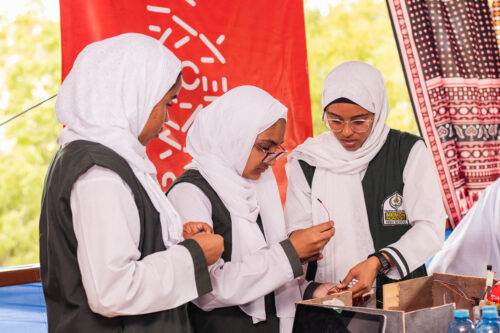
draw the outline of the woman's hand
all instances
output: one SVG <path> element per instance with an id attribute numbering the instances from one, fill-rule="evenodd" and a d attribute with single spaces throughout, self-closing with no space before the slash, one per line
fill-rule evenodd
<path id="1" fill-rule="evenodd" d="M 341 289 L 346 288 L 353 279 L 357 279 L 359 281 L 347 290 L 353 292 L 353 299 L 361 296 L 365 293 L 370 292 L 381 265 L 380 261 L 374 256 L 373 256 L 358 264 L 352 268 L 342 282 L 337 286 Z"/>
<path id="2" fill-rule="evenodd" d="M 205 232 L 201 232 L 194 235 L 192 238 L 194 240 L 198 243 L 202 250 L 205 256 L 208 265 L 214 264 L 220 257 L 224 251 L 224 241 L 223 237 L 217 234 L 210 234 Z"/>
<path id="3" fill-rule="evenodd" d="M 306 229 L 297 230 L 292 233 L 289 238 L 299 257 L 304 262 L 315 260 L 321 257 L 321 251 L 335 233 L 335 230 L 333 221 L 329 221 Z"/>
<path id="4" fill-rule="evenodd" d="M 188 239 L 191 238 L 198 233 L 204 232 L 208 233 L 213 234 L 213 230 L 211 226 L 204 222 L 188 222 L 183 225 L 183 235 L 184 239 Z"/>
<path id="5" fill-rule="evenodd" d="M 186 239 L 192 238 L 194 240 L 199 244 L 205 256 L 208 265 L 212 265 L 222 254 L 224 250 L 223 238 L 219 235 L 215 235 L 211 226 L 204 222 L 186 222 L 183 227 L 183 237 Z"/>

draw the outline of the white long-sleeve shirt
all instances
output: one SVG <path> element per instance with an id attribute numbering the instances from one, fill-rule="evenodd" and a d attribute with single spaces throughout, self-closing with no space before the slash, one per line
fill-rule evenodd
<path id="1" fill-rule="evenodd" d="M 209 311 L 215 308 L 240 305 L 253 301 L 270 293 L 295 278 L 294 269 L 283 247 L 279 244 L 273 244 L 265 248 L 257 251 L 237 262 L 226 262 L 221 258 L 209 268 L 213 291 L 192 301 L 204 311 Z M 211 203 L 207 196 L 195 185 L 183 182 L 178 184 L 171 189 L 167 196 L 180 215 L 184 223 L 191 221 L 207 223 L 213 227 Z M 305 289 L 307 284 L 302 282 L 301 289 Z M 233 242 L 232 247 L 239 246 Z"/>
<path id="2" fill-rule="evenodd" d="M 422 141 L 418 141 L 412 148 L 408 157 L 403 173 L 404 188 L 403 193 L 405 209 L 411 228 L 396 242 L 388 246 L 399 251 L 387 248 L 380 249 L 390 253 L 395 260 L 394 265 L 387 276 L 393 279 L 400 279 L 422 265 L 441 248 L 444 240 L 445 222 L 445 215 L 436 174 L 425 145 Z M 285 218 L 287 225 L 287 233 L 312 226 L 312 212 L 311 189 L 297 160 L 293 162 L 288 170 L 288 183 L 287 198 L 285 206 Z M 367 169 L 359 173 L 360 182 Z M 363 197 L 360 201 L 365 202 Z M 328 184 L 324 186 L 335 186 Z M 361 210 L 367 207 L 360 207 Z"/>
<path id="3" fill-rule="evenodd" d="M 492 265 L 492 270 L 497 272 L 500 271 L 500 178 L 485 189 L 480 198 L 473 206 L 454 230 L 443 246 L 442 250 L 437 253 L 429 266 L 429 274 L 434 272 L 484 277 L 487 273 L 486 265 Z"/>
<path id="4" fill-rule="evenodd" d="M 190 252 L 185 246 L 175 245 L 164 251 L 153 253 L 140 260 L 141 254 L 138 248 L 140 236 L 140 219 L 133 195 L 128 185 L 113 171 L 94 165 L 74 183 L 71 193 L 71 206 L 74 230 L 77 240 L 77 258 L 82 277 L 82 281 L 91 310 L 107 317 L 122 315 L 134 315 L 154 312 L 174 308 L 190 301 L 198 296 L 195 274 L 194 260 Z"/>

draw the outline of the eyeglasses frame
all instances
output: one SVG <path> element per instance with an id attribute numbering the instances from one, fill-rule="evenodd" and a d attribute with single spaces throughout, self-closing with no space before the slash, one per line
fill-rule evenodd
<path id="1" fill-rule="evenodd" d="M 278 160 L 282 157 L 288 152 L 282 145 L 278 145 L 278 148 L 280 148 L 284 151 L 280 152 L 271 152 L 267 149 L 264 148 L 257 144 L 254 144 L 255 148 L 256 147 L 264 153 L 266 154 L 262 160 L 263 163 L 269 163 L 274 160 Z"/>
<path id="2" fill-rule="evenodd" d="M 351 130 L 356 133 L 365 133 L 369 131 L 370 130 L 369 126 L 365 131 L 361 131 L 353 129 L 352 125 L 352 122 L 357 121 L 362 121 L 365 123 L 373 122 L 374 120 L 373 118 L 369 119 L 358 119 L 346 121 L 344 120 L 328 118 L 325 117 L 326 120 L 330 122 L 331 121 L 339 122 L 342 123 L 342 127 L 338 130 L 333 130 L 335 129 L 330 128 L 332 132 L 337 133 L 339 133 L 343 131 L 346 125 L 347 124 L 348 124 Z"/>

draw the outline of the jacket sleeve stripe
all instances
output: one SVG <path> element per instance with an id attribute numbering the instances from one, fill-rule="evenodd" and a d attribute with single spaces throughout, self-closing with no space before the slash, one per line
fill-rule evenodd
<path id="1" fill-rule="evenodd" d="M 386 248 L 384 248 L 379 251 L 379 252 L 387 254 L 392 261 L 396 267 L 401 278 L 403 278 L 405 275 L 406 277 L 404 266 L 396 252 L 395 253 L 392 249 Z"/>

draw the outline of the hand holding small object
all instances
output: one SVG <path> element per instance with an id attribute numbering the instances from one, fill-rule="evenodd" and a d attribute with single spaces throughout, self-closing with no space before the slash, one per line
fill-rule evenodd
<path id="1" fill-rule="evenodd" d="M 330 295 L 344 291 L 349 288 L 353 286 L 354 284 L 358 282 L 358 280 L 357 279 L 353 279 L 346 287 L 343 287 L 342 283 L 340 280 L 338 284 L 333 284 L 330 289 L 329 289 L 327 294 Z"/>
<path id="2" fill-rule="evenodd" d="M 292 233 L 289 238 L 299 257 L 303 262 L 311 259 L 310 257 L 321 256 L 321 251 L 335 233 L 335 230 L 333 221 L 329 221 L 327 222 L 304 229 L 297 230 Z"/>
<path id="3" fill-rule="evenodd" d="M 361 296 L 366 293 L 370 292 L 374 281 L 376 277 L 381 266 L 380 261 L 375 257 L 370 257 L 352 268 L 339 286 L 342 289 L 346 288 L 353 293 L 353 299 L 357 298 Z M 351 287 L 349 287 L 349 283 L 355 279 L 359 280 Z"/>
<path id="4" fill-rule="evenodd" d="M 352 279 L 346 287 L 342 287 L 341 281 L 339 281 L 339 284 L 333 284 L 333 285 L 328 291 L 327 295 L 331 295 L 345 291 L 349 291 L 358 281 L 357 279 Z M 352 301 L 352 305 L 355 306 L 361 306 L 371 298 L 374 294 L 373 288 L 369 290 L 371 291 L 364 293 L 360 296 L 354 297 L 353 295 Z"/>

